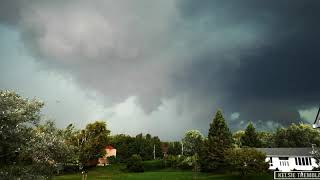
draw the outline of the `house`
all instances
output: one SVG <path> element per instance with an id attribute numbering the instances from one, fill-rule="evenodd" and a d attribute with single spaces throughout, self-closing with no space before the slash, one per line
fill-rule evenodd
<path id="1" fill-rule="evenodd" d="M 256 149 L 265 153 L 267 157 L 265 162 L 269 162 L 269 169 L 272 170 L 286 171 L 299 170 L 306 170 L 311 171 L 314 167 L 318 167 L 314 158 L 313 157 L 313 148 L 258 148 Z"/>
<path id="2" fill-rule="evenodd" d="M 108 161 L 108 157 L 114 156 L 115 158 L 116 156 L 116 154 L 117 150 L 112 146 L 107 146 L 105 147 L 106 155 L 105 153 L 104 157 L 99 158 L 98 161 L 98 166 L 104 166 L 109 164 Z"/>

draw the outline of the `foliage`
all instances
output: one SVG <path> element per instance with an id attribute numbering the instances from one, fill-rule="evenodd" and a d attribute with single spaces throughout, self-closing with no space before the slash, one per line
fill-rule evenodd
<path id="1" fill-rule="evenodd" d="M 51 164 L 62 163 L 67 163 L 68 159 L 72 156 L 73 152 L 72 146 L 68 146 L 64 141 L 63 132 L 60 130 L 56 128 L 55 124 L 51 121 L 47 121 L 46 123 L 38 126 L 32 131 L 34 131 L 32 139 L 30 141 L 30 146 L 26 150 L 31 152 L 25 152 L 30 155 L 31 155 L 32 160 L 36 162 L 43 163 Z"/>
<path id="2" fill-rule="evenodd" d="M 33 141 L 39 142 L 35 135 L 33 130 L 39 123 L 41 114 L 40 111 L 44 104 L 40 101 L 35 99 L 30 100 L 22 97 L 13 91 L 4 91 L 0 90 L 0 152 L 1 156 L 0 161 L 0 176 L 13 179 L 18 178 L 27 179 L 44 178 L 52 175 L 53 166 L 46 166 L 48 161 L 42 162 L 36 161 L 35 157 L 31 157 L 32 153 L 37 153 L 34 148 L 37 144 L 33 144 Z"/>
<path id="3" fill-rule="evenodd" d="M 105 154 L 105 148 L 108 143 L 109 138 L 108 137 L 110 133 L 110 132 L 107 128 L 106 122 L 101 121 L 97 121 L 95 122 L 87 125 L 85 129 L 81 131 L 78 135 L 79 145 L 79 160 L 82 164 L 86 164 L 90 161 L 95 160 L 101 157 Z"/>
<path id="4" fill-rule="evenodd" d="M 275 147 L 274 142 L 274 134 L 271 132 L 267 132 L 261 131 L 263 132 L 258 132 L 258 137 L 260 141 L 261 145 L 261 147 L 266 148 Z"/>
<path id="5" fill-rule="evenodd" d="M 188 156 L 184 157 L 183 156 L 178 159 L 179 160 L 178 163 L 177 167 L 181 169 L 191 169 L 195 171 L 199 171 L 200 169 L 199 162 L 198 164 L 199 159 L 197 154 L 196 154 L 192 156 Z"/>
<path id="6" fill-rule="evenodd" d="M 184 156 L 171 155 L 167 155 L 169 156 L 167 158 L 163 160 L 165 165 L 165 167 L 177 168 L 180 161 L 179 158 Z"/>
<path id="7" fill-rule="evenodd" d="M 153 139 L 152 143 L 154 144 L 155 148 L 155 154 L 156 158 L 161 158 L 163 157 L 161 146 L 161 141 L 159 137 L 157 136 L 155 136 L 151 139 Z"/>
<path id="8" fill-rule="evenodd" d="M 0 161 L 0 166 L 5 165 L 11 164 L 16 161 L 16 156 L 15 152 L 25 148 L 30 140 L 31 134 L 31 130 L 35 125 L 39 123 L 40 117 L 40 111 L 44 104 L 40 101 L 35 99 L 31 100 L 22 97 L 16 93 L 12 91 L 4 91 L 0 90 L 0 152 L 1 156 Z"/>
<path id="9" fill-rule="evenodd" d="M 64 164 L 63 167 L 63 173 L 73 173 L 81 171 L 80 170 L 78 165 L 76 164 L 70 163 L 66 163 L 68 164 Z"/>
<path id="10" fill-rule="evenodd" d="M 241 140 L 245 133 L 243 130 L 238 130 L 240 131 L 235 132 L 232 136 L 235 148 L 236 147 L 241 147 L 242 145 Z"/>
<path id="11" fill-rule="evenodd" d="M 119 135 L 112 136 L 110 142 L 111 145 L 117 149 L 117 158 L 120 162 L 124 162 L 131 157 L 135 153 L 134 149 L 132 145 L 134 142 L 134 138 L 124 134 L 117 134 Z"/>
<path id="12" fill-rule="evenodd" d="M 140 155 L 141 156 L 143 160 L 149 160 L 153 159 L 153 145 L 150 133 L 145 136 L 144 137 L 142 133 L 140 134 L 138 134 L 135 139 L 134 144 L 133 144 L 135 149 L 135 153 Z"/>
<path id="13" fill-rule="evenodd" d="M 168 153 L 170 155 L 177 155 L 181 154 L 182 150 L 182 146 L 181 142 L 177 141 L 173 142 L 169 142 L 169 146 Z"/>
<path id="14" fill-rule="evenodd" d="M 0 152 L 1 156 L 0 165 L 0 174 L 7 174 L 7 176 L 15 175 L 11 178 L 32 179 L 36 179 L 50 177 L 56 172 L 56 163 L 65 163 L 70 159 L 73 152 L 73 146 L 69 146 L 65 141 L 65 137 L 64 130 L 56 128 L 55 124 L 50 121 L 40 125 L 40 111 L 43 106 L 43 103 L 37 100 L 29 100 L 20 96 L 14 92 L 6 91 L 0 91 L 0 119 L 1 123 L 0 144 Z"/>
<path id="15" fill-rule="evenodd" d="M 133 155 L 132 155 L 130 159 L 127 162 L 127 170 L 130 172 L 144 172 L 144 169 L 142 159 L 139 155 L 135 154 Z"/>
<path id="16" fill-rule="evenodd" d="M 199 163 L 199 159 L 198 155 L 188 156 L 184 156 L 180 155 L 176 156 L 172 155 L 169 155 L 165 160 L 164 158 L 164 163 L 166 167 L 182 169 L 187 169 L 191 170 L 198 171 L 200 170 Z"/>
<path id="17" fill-rule="evenodd" d="M 151 171 L 163 169 L 165 168 L 165 165 L 163 161 L 161 160 L 152 160 L 148 161 L 143 161 L 143 166 L 145 171 Z"/>
<path id="18" fill-rule="evenodd" d="M 71 152 L 67 158 L 64 162 L 70 164 L 79 164 L 79 160 L 80 148 L 79 143 L 80 145 L 79 135 L 80 131 L 75 129 L 74 125 L 73 124 L 69 124 L 65 129 L 61 129 L 61 132 L 64 139 L 64 143 L 66 144 Z"/>
<path id="19" fill-rule="evenodd" d="M 231 148 L 226 151 L 226 156 L 225 154 L 226 159 L 229 164 L 231 169 L 238 172 L 243 176 L 246 176 L 250 174 L 266 173 L 269 167 L 269 166 L 268 162 L 265 162 L 266 156 L 265 154 L 253 148 L 235 148 L 233 149 Z"/>
<path id="20" fill-rule="evenodd" d="M 261 143 L 259 137 L 258 139 L 258 134 L 257 134 L 254 126 L 252 122 L 250 122 L 247 127 L 244 134 L 241 138 L 241 146 L 246 147 L 254 147 L 258 148 L 261 147 Z"/>
<path id="21" fill-rule="evenodd" d="M 240 147 L 244 146 L 251 147 L 261 147 L 266 148 L 271 147 L 275 147 L 274 142 L 274 134 L 271 132 L 262 131 L 260 132 L 256 132 L 254 131 L 256 135 L 252 136 L 255 138 L 247 137 L 253 132 L 247 132 L 246 138 L 243 138 L 244 135 L 245 137 L 245 131 L 241 130 L 239 130 L 233 134 L 233 138 L 235 147 Z M 243 142 L 241 141 L 250 141 L 254 143 L 251 143 L 256 145 L 243 145 Z M 248 131 L 252 131 L 250 127 Z M 257 138 L 256 136 L 257 134 Z M 250 139 L 252 140 L 249 140 Z"/>
<path id="22" fill-rule="evenodd" d="M 108 163 L 110 164 L 114 164 L 119 163 L 119 160 L 115 157 L 117 156 L 109 156 L 111 157 L 107 157 Z"/>
<path id="23" fill-rule="evenodd" d="M 42 180 L 49 179 L 53 177 L 55 172 L 53 171 L 54 169 L 50 167 L 48 168 L 46 165 L 48 164 L 36 163 L 32 163 L 34 164 L 24 165 L 17 165 L 19 164 L 14 165 L 10 165 L 3 167 L 0 171 L 0 179 L 3 180 L 19 179 L 34 180 L 32 179 Z"/>
<path id="24" fill-rule="evenodd" d="M 28 173 L 33 175 L 44 176 L 51 176 L 57 172 L 57 164 L 65 164 L 72 157 L 73 153 L 73 147 L 66 144 L 64 140 L 63 131 L 60 129 L 56 128 L 55 124 L 51 121 L 47 121 L 46 123 L 39 125 L 32 130 L 32 136 L 31 134 L 29 145 L 20 152 L 20 159 L 21 163 L 19 164 L 24 164 L 24 171 L 28 170 L 28 167 L 30 171 Z M 29 158 L 29 163 L 27 162 Z"/>
<path id="25" fill-rule="evenodd" d="M 320 146 L 320 133 L 317 129 L 313 129 L 310 124 L 302 124 L 302 123 L 297 125 L 295 124 L 290 125 L 288 128 L 278 128 L 274 136 L 275 147 L 311 147 L 313 143 L 314 144 L 318 146 Z"/>
<path id="26" fill-rule="evenodd" d="M 112 137 L 110 143 L 113 146 L 117 149 L 117 158 L 118 158 L 120 162 L 124 162 L 130 158 L 133 154 L 139 154 L 142 158 L 144 160 L 149 160 L 153 159 L 153 152 L 155 146 L 155 157 L 158 158 L 162 157 L 161 141 L 160 140 L 157 136 L 153 137 L 149 134 L 145 136 L 142 135 L 144 134 L 139 134 L 135 137 L 131 137 L 127 135 L 121 134 Z"/>
<path id="27" fill-rule="evenodd" d="M 184 149 L 183 155 L 190 156 L 192 156 L 199 153 L 199 147 L 202 145 L 204 137 L 203 136 L 200 131 L 196 130 L 190 130 L 185 133 L 185 136 L 182 141 L 183 141 Z"/>
<path id="28" fill-rule="evenodd" d="M 225 166 L 227 166 L 224 155 L 225 150 L 231 148 L 232 144 L 232 135 L 226 123 L 222 113 L 220 110 L 218 110 L 213 121 L 210 125 L 209 133 L 208 134 L 208 138 L 204 143 L 199 154 L 199 161 L 201 166 L 201 170 L 204 171 L 221 171 L 225 169 Z"/>
<path id="29" fill-rule="evenodd" d="M 207 180 L 238 180 L 241 178 L 239 175 L 221 174 L 204 173 L 200 172 L 195 172 L 188 170 L 182 170 L 184 171 L 179 170 L 169 169 L 163 170 L 147 171 L 143 173 L 134 173 L 126 172 L 122 171 L 123 167 L 123 164 L 118 164 L 109 166 L 101 167 L 96 167 L 89 170 L 88 175 L 88 179 L 113 179 L 142 180 L 192 180 L 196 179 Z M 73 174 L 64 175 L 55 177 L 56 180 L 75 180 L 82 179 L 78 172 Z M 255 175 L 253 176 L 248 176 L 244 178 L 247 180 L 272 180 L 274 176 L 270 175 Z"/>

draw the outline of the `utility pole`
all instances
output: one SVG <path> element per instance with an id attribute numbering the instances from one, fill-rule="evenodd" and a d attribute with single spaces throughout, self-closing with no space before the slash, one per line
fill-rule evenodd
<path id="1" fill-rule="evenodd" d="M 184 147 L 183 142 L 181 142 L 182 146 L 182 152 L 181 153 L 183 157 Z"/>
<path id="2" fill-rule="evenodd" d="M 155 159 L 155 143 L 154 146 L 153 151 L 154 161 Z"/>
<path id="3" fill-rule="evenodd" d="M 320 106 L 314 122 L 313 127 L 314 128 L 320 128 Z"/>

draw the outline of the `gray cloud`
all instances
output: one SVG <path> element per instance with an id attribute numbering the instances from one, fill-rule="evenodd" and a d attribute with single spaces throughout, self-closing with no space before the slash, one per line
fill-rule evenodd
<path id="1" fill-rule="evenodd" d="M 118 103 L 128 102 L 128 98 L 136 97 L 135 106 L 142 106 L 143 113 L 135 113 L 138 120 L 131 123 L 141 122 L 141 127 L 156 129 L 157 123 L 148 123 L 147 118 L 156 119 L 168 124 L 184 116 L 185 125 L 178 130 L 195 127 L 205 131 L 212 118 L 215 109 L 219 107 L 228 115 L 238 111 L 240 115 L 238 121 L 230 121 L 230 125 L 236 128 L 242 120 L 260 121 L 261 126 L 270 126 L 270 122 L 286 125 L 300 121 L 298 110 L 312 108 L 318 104 L 320 85 L 316 82 L 319 54 L 319 27 L 317 20 L 320 16 L 320 3 L 316 1 L 274 1 L 258 2 L 250 0 L 244 1 L 169 1 L 143 1 L 96 1 L 92 2 L 82 1 L 32 1 L 28 3 L 20 1 L 8 1 L 1 8 L 0 21 L 16 28 L 21 34 L 21 40 L 37 60 L 50 70 L 70 74 L 82 88 L 100 92 L 107 99 L 106 108 L 116 107 Z M 163 106 L 164 99 L 168 103 L 166 108 L 175 106 L 175 113 L 170 112 L 172 119 L 158 112 L 169 113 L 158 109 Z M 119 128 L 117 122 L 113 124 Z M 7 11 L 1 11 L 3 7 Z M 115 115 L 119 121 L 119 115 Z"/>
<path id="2" fill-rule="evenodd" d="M 197 22 L 205 17 L 206 21 L 207 33 L 214 29 L 217 21 L 222 26 L 230 26 L 234 28 L 241 26 L 247 28 L 246 32 L 261 32 L 252 46 L 239 44 L 241 52 L 236 54 L 235 58 L 239 63 L 233 65 L 224 61 L 218 66 L 222 67 L 218 73 L 214 73 L 213 69 L 218 65 L 212 59 L 218 58 L 223 59 L 223 57 L 219 57 L 216 53 L 211 51 L 212 47 L 207 46 L 208 51 L 204 53 L 199 53 L 200 57 L 197 60 L 197 66 L 192 67 L 194 78 L 202 80 L 203 84 L 198 85 L 203 88 L 203 92 L 214 95 L 216 92 L 208 90 L 216 89 L 217 83 L 223 99 L 221 105 L 226 107 L 227 111 L 239 111 L 241 114 L 241 118 L 266 121 L 271 120 L 284 125 L 301 121 L 299 116 L 298 109 L 303 108 L 311 108 L 318 105 L 320 96 L 318 93 L 320 88 L 319 83 L 316 83 L 316 73 L 319 66 L 319 38 L 318 33 L 320 27 L 317 22 L 319 15 L 320 3 L 317 1 L 309 1 L 305 2 L 297 1 L 283 1 L 279 2 L 273 1 L 260 2 L 252 1 L 243 1 L 239 2 L 229 1 L 220 2 L 214 1 L 204 1 L 201 3 L 190 1 L 189 3 L 181 2 L 182 14 L 187 18 Z M 213 80 L 215 83 L 205 84 Z M 224 53 L 229 55 L 232 51 Z M 215 19 L 220 16 L 219 20 Z"/>

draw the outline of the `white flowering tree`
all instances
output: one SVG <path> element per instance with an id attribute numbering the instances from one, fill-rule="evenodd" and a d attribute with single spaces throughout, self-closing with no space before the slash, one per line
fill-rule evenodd
<path id="1" fill-rule="evenodd" d="M 190 130 L 185 133 L 185 136 L 182 141 L 183 143 L 184 150 L 183 150 L 184 155 L 191 156 L 196 154 L 200 148 L 203 142 L 204 138 L 204 137 L 200 131 L 196 130 Z"/>
<path id="2" fill-rule="evenodd" d="M 39 123 L 40 117 L 40 111 L 43 106 L 43 102 L 35 99 L 30 100 L 22 97 L 16 93 L 12 91 L 6 91 L 0 90 L 0 157 L 0 175 L 7 172 L 4 169 L 9 166 L 17 163 L 19 154 L 28 144 L 32 135 L 32 129 Z"/>
<path id="3" fill-rule="evenodd" d="M 22 97 L 13 91 L 0 91 L 0 172 L 0 179 L 3 177 L 15 179 L 15 178 L 30 179 L 38 179 L 42 177 L 45 178 L 51 176 L 55 170 L 58 163 L 64 163 L 71 160 L 75 147 L 67 143 L 66 142 L 66 138 L 70 133 L 70 129 L 69 125 L 66 129 L 58 129 L 52 121 L 49 121 L 43 124 L 40 124 L 40 111 L 44 104 L 43 102 L 35 99 L 30 100 Z"/>
<path id="4" fill-rule="evenodd" d="M 30 140 L 31 134 L 31 130 L 34 126 L 38 124 L 40 117 L 40 110 L 43 106 L 43 102 L 34 99 L 30 100 L 23 98 L 14 92 L 12 91 L 0 91 L 0 153 L 2 157 L 0 159 L 0 164 L 10 164 L 14 162 L 14 159 L 13 159 L 17 152 L 26 146 Z"/>
<path id="5" fill-rule="evenodd" d="M 29 158 L 33 161 L 31 165 L 33 169 L 37 169 L 36 171 L 32 171 L 33 174 L 40 175 L 48 177 L 52 176 L 59 169 L 58 166 L 68 163 L 72 161 L 75 150 L 76 147 L 66 143 L 65 133 L 65 129 L 58 129 L 52 121 L 47 121 L 46 123 L 39 125 L 33 129 L 32 137 L 30 139 L 30 145 L 22 152 L 26 155 L 23 156 Z"/>

